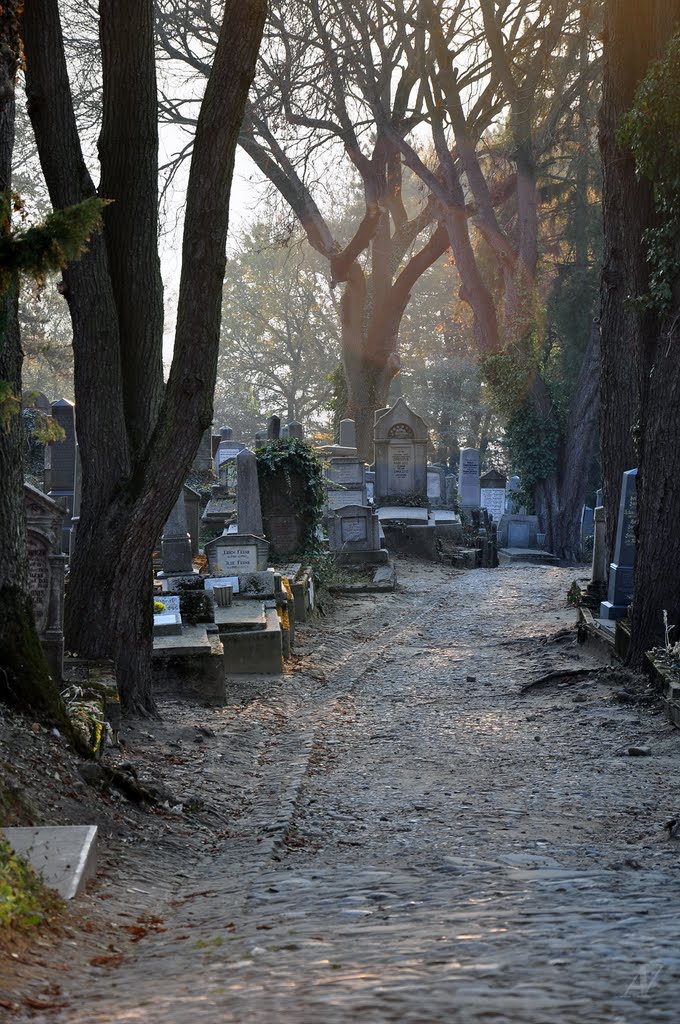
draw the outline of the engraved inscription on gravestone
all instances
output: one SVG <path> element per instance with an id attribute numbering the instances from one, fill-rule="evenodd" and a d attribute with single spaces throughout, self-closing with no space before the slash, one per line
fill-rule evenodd
<path id="1" fill-rule="evenodd" d="M 414 483 L 413 448 L 411 444 L 402 444 L 390 442 L 388 450 L 389 470 L 391 479 L 395 485 L 392 489 L 398 493 L 407 493 L 413 489 Z"/>
<path id="2" fill-rule="evenodd" d="M 367 522 L 365 517 L 348 517 L 341 520 L 341 538 L 343 543 L 348 542 L 364 541 L 368 539 L 367 530 Z"/>
<path id="3" fill-rule="evenodd" d="M 216 553 L 216 570 L 227 576 L 232 574 L 237 575 L 243 573 L 252 572 L 257 569 L 257 549 L 255 545 L 233 546 L 221 546 Z"/>
<path id="4" fill-rule="evenodd" d="M 332 461 L 329 473 L 329 477 L 333 482 L 345 485 L 349 484 L 362 485 L 363 469 L 362 463 L 351 460 L 347 460 L 347 464 L 338 459 Z"/>
<path id="5" fill-rule="evenodd" d="M 50 571 L 48 559 L 48 548 L 44 541 L 37 535 L 29 532 L 27 539 L 29 567 L 29 589 L 33 602 L 37 630 L 39 634 L 46 628 L 50 588 Z"/>

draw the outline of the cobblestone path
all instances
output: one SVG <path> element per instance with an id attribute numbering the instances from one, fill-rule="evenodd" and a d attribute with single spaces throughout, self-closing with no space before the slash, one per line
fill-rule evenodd
<path id="1" fill-rule="evenodd" d="M 496 1024 L 674 1022 L 680 1018 L 679 840 L 668 839 L 663 823 L 678 810 L 678 739 L 656 708 L 617 703 L 615 683 L 589 677 L 520 692 L 524 683 L 554 668 L 593 665 L 593 654 L 541 640 L 575 619 L 563 600 L 574 570 L 526 566 L 460 574 L 407 562 L 400 567 L 401 591 L 394 595 L 346 600 L 342 629 L 328 623 L 303 629 L 299 640 L 313 656 L 315 675 L 287 675 L 280 686 L 257 682 L 259 696 L 280 714 L 283 727 L 258 744 L 243 808 L 220 849 L 149 890 L 143 899 L 162 913 L 165 930 L 130 946 L 118 968 L 84 967 L 64 983 L 67 995 L 81 997 L 55 1018 L 69 1024 L 235 1022 L 334 1024 L 343 1021 Z M 630 744 L 651 746 L 651 757 L 621 756 Z"/>

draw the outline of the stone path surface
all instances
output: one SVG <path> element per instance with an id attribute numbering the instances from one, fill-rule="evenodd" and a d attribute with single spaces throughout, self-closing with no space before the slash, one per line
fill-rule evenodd
<path id="1" fill-rule="evenodd" d="M 342 600 L 343 615 L 299 630 L 305 669 L 273 681 L 255 679 L 234 683 L 233 705 L 252 715 L 230 718 L 196 791 L 219 786 L 239 794 L 219 843 L 211 839 L 198 857 L 181 862 L 181 845 L 165 877 L 156 877 L 152 850 L 147 872 L 121 880 L 114 904 L 163 923 L 135 943 L 116 940 L 110 965 L 92 966 L 81 958 L 62 980 L 67 1007 L 43 1019 L 71 1024 L 161 1024 L 390 1022 L 504 1024 L 676 1022 L 680 1017 L 679 840 L 669 839 L 663 823 L 680 809 L 677 766 L 680 740 L 654 704 L 623 703 L 615 673 L 559 679 L 521 692 L 527 683 L 549 672 L 593 667 L 601 655 L 577 646 L 572 634 L 546 639 L 575 621 L 564 600 L 575 570 L 532 566 L 463 572 L 402 562 L 399 593 Z M 212 731 L 226 713 L 203 710 Z M 630 745 L 651 747 L 651 756 L 628 756 Z"/>

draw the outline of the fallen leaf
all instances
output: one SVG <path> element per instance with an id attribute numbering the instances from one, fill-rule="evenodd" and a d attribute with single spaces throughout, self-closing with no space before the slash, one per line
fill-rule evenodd
<path id="1" fill-rule="evenodd" d="M 98 955 L 90 959 L 89 963 L 93 966 L 102 966 L 119 967 L 123 961 L 123 956 L 119 954 L 115 954 L 111 955 Z"/>

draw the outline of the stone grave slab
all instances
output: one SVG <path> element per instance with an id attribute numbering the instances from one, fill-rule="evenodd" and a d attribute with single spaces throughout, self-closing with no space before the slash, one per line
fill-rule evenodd
<path id="1" fill-rule="evenodd" d="M 11 827 L 2 830 L 14 852 L 25 858 L 43 878 L 48 886 L 55 889 L 65 899 L 72 899 L 83 889 L 87 881 L 94 876 L 96 870 L 98 826 L 78 826 Z"/>
<path id="2" fill-rule="evenodd" d="M 172 636 L 181 636 L 182 632 L 182 620 L 179 612 L 166 612 L 153 615 L 153 637 Z"/>
<path id="3" fill-rule="evenodd" d="M 266 626 L 265 605 L 261 602 L 247 601 L 249 602 L 236 602 L 228 607 L 215 607 L 215 621 L 221 634 L 225 632 L 238 632 L 254 630 L 264 630 Z"/>

